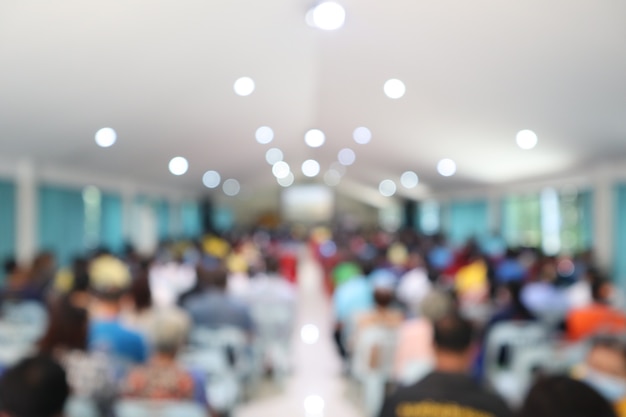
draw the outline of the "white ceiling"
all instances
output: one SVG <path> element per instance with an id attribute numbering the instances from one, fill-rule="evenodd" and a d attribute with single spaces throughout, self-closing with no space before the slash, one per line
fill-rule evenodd
<path id="1" fill-rule="evenodd" d="M 240 181 L 244 190 L 276 182 L 263 155 L 270 146 L 280 147 L 295 171 L 306 158 L 318 158 L 324 171 L 334 162 L 340 149 L 349 146 L 357 152 L 357 162 L 347 170 L 346 184 L 376 188 L 385 177 L 397 180 L 404 170 L 416 170 L 426 190 L 452 190 L 530 180 L 576 170 L 626 155 L 626 2 L 622 0 L 386 0 L 338 0 L 347 10 L 346 26 L 332 33 L 307 27 L 303 17 L 312 0 L 60 0 L 0 0 L 0 156 L 6 158 L 29 157 L 42 164 L 116 175 L 151 183 L 200 191 L 202 174 L 211 168 Z M 109 125 L 118 131 L 118 143 L 110 149 L 97 148 L 93 138 L 96 130 Z M 540 143 L 533 151 L 522 151 L 515 145 L 515 134 L 523 128 L 536 131 Z M 408 91 L 402 99 L 390 100 L 383 93 L 383 84 L 389 77 L 404 80 Z M 327 134 L 327 143 L 320 149 L 307 148 L 302 137 L 309 128 L 320 128 Z M 243 98 L 233 94 L 233 82 L 242 75 L 254 78 L 257 91 Z M 167 161 L 180 154 L 190 161 L 190 172 L 179 178 L 168 173 Z M 458 164 L 458 175 L 446 179 L 435 173 L 438 159 L 453 158 Z M 259 145 L 253 135 L 260 125 L 270 125 L 277 134 L 272 145 Z M 351 134 L 357 126 L 368 126 L 374 134 L 371 144 L 356 145 Z"/>

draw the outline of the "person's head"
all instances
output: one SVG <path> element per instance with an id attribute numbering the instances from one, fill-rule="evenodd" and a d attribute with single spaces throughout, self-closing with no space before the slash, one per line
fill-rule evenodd
<path id="1" fill-rule="evenodd" d="M 518 417 L 553 417 L 557 416 L 578 417 L 617 417 L 613 407 L 605 398 L 585 383 L 565 376 L 552 376 L 539 379 L 529 392 L 520 410 Z"/>
<path id="2" fill-rule="evenodd" d="M 206 272 L 206 279 L 210 287 L 215 290 L 221 291 L 225 291 L 227 287 L 228 279 L 228 270 L 224 267 L 219 267 L 217 268 Z"/>
<path id="3" fill-rule="evenodd" d="M 609 280 L 603 278 L 599 278 L 591 282 L 591 292 L 594 302 L 604 304 L 608 304 L 612 295 L 613 289 L 612 285 Z"/>
<path id="4" fill-rule="evenodd" d="M 86 350 L 87 346 L 88 320 L 88 316 L 86 310 L 82 308 L 74 306 L 68 298 L 64 297 L 59 300 L 50 310 L 50 315 L 47 330 L 38 345 L 41 352 L 51 353 L 58 349 L 69 350 Z"/>
<path id="5" fill-rule="evenodd" d="M 56 417 L 61 415 L 70 391 L 64 369 L 48 355 L 39 355 L 23 360 L 13 367 L 6 371 L 0 380 L 0 417 Z"/>
<path id="6" fill-rule="evenodd" d="M 148 275 L 146 274 L 140 274 L 132 283 L 130 288 L 130 292 L 135 311 L 142 311 L 147 309 L 152 306 L 152 298 Z"/>
<path id="7" fill-rule="evenodd" d="M 473 353 L 474 331 L 472 324 L 467 320 L 457 314 L 450 314 L 434 322 L 433 330 L 434 338 L 434 345 L 437 361 L 437 367 L 445 371 L 460 372 L 464 372 L 468 370 L 473 360 Z"/>
<path id="8" fill-rule="evenodd" d="M 382 308 L 388 308 L 395 299 L 395 276 L 390 272 L 386 270 L 376 270 L 369 276 L 372 284 L 374 301 L 377 307 Z"/>
<path id="9" fill-rule="evenodd" d="M 277 258 L 274 256 L 266 256 L 264 260 L 265 265 L 265 269 L 268 274 L 278 274 L 280 269 L 280 265 Z"/>
<path id="10" fill-rule="evenodd" d="M 612 402 L 616 402 L 626 397 L 626 345 L 623 340 L 610 336 L 595 338 L 585 360 L 585 367 L 583 378 L 585 381 Z"/>
<path id="11" fill-rule="evenodd" d="M 13 274 L 19 270 L 19 266 L 16 260 L 16 259 L 11 257 L 11 258 L 6 259 L 3 266 L 4 272 L 7 276 L 9 276 Z"/>
<path id="12" fill-rule="evenodd" d="M 155 353 L 172 358 L 174 358 L 181 347 L 183 346 L 187 339 L 191 324 L 189 317 L 184 312 L 177 310 L 163 310 L 156 314 L 152 325 L 153 327 L 151 332 L 153 339 L 154 349 Z"/>
<path id="13" fill-rule="evenodd" d="M 421 315 L 433 323 L 454 312 L 454 303 L 451 296 L 442 290 L 434 289 L 423 299 L 419 307 Z"/>
<path id="14" fill-rule="evenodd" d="M 131 283 L 131 275 L 128 266 L 120 260 L 114 257 L 106 255 L 97 258 L 92 261 L 89 267 L 89 282 L 91 291 L 97 301 L 111 305 L 119 305 L 122 297 L 127 291 Z"/>

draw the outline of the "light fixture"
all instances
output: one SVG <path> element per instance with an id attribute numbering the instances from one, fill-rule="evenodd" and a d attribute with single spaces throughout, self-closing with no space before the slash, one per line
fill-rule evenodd
<path id="1" fill-rule="evenodd" d="M 325 1 L 320 3 L 307 13 L 306 20 L 309 25 L 323 30 L 332 31 L 341 28 L 345 22 L 346 13 L 344 7 L 333 1 Z"/>
<path id="2" fill-rule="evenodd" d="M 531 130 L 522 130 L 517 133 L 516 138 L 517 145 L 524 150 L 528 150 L 532 149 L 536 146 L 538 142 L 538 138 L 536 134 Z"/>
<path id="3" fill-rule="evenodd" d="M 97 131 L 95 135 L 95 141 L 97 145 L 101 147 L 106 148 L 110 147 L 116 143 L 117 137 L 115 130 L 109 127 L 105 127 Z"/>
<path id="4" fill-rule="evenodd" d="M 305 135 L 305 143 L 309 146 L 313 148 L 319 147 L 323 145 L 325 141 L 325 134 L 321 130 L 317 129 L 312 129 L 307 131 Z"/>
<path id="5" fill-rule="evenodd" d="M 270 143 L 273 139 L 274 137 L 274 133 L 272 129 L 270 127 L 266 126 L 261 126 L 256 130 L 255 137 L 257 142 L 261 144 L 266 144 Z"/>
<path id="6" fill-rule="evenodd" d="M 338 152 L 338 159 L 339 163 L 345 166 L 349 166 L 353 164 L 355 162 L 356 156 L 355 152 L 352 149 L 346 148 L 342 149 Z"/>
<path id="7" fill-rule="evenodd" d="M 204 173 L 202 180 L 204 185 L 208 188 L 215 188 L 219 185 L 221 181 L 221 177 L 219 173 L 215 171 L 211 170 Z"/>
<path id="8" fill-rule="evenodd" d="M 437 165 L 437 169 L 440 175 L 447 177 L 453 176 L 456 172 L 457 166 L 456 168 L 456 163 L 452 160 L 448 158 L 443 158 L 445 159 L 440 160 L 438 164 Z"/>
<path id="9" fill-rule="evenodd" d="M 227 179 L 223 184 L 223 191 L 226 195 L 231 196 L 235 196 L 239 193 L 241 188 L 239 183 L 237 180 L 233 179 Z"/>
<path id="10" fill-rule="evenodd" d="M 366 127 L 359 127 L 354 130 L 353 134 L 353 138 L 356 143 L 361 144 L 366 144 L 370 142 L 372 137 L 372 134 L 370 130 Z"/>
<path id="11" fill-rule="evenodd" d="M 273 165 L 278 162 L 283 160 L 283 153 L 280 149 L 276 148 L 270 148 L 270 149 L 266 151 L 265 157 L 268 164 Z"/>
<path id="12" fill-rule="evenodd" d="M 401 80 L 395 79 L 390 79 L 384 83 L 384 92 L 386 96 L 392 99 L 398 99 L 404 96 L 405 92 L 406 92 L 406 88 L 404 84 Z"/>
<path id="13" fill-rule="evenodd" d="M 295 177 L 292 172 L 289 172 L 289 176 L 288 174 L 285 178 L 277 178 L 277 183 L 283 187 L 287 187 L 291 186 L 294 182 L 295 181 Z"/>
<path id="14" fill-rule="evenodd" d="M 337 170 L 333 169 L 329 169 L 325 174 L 324 177 L 324 181 L 326 185 L 333 187 L 339 185 L 342 176 L 341 175 Z"/>
<path id="15" fill-rule="evenodd" d="M 419 179 L 416 173 L 412 171 L 407 171 L 402 174 L 401 178 L 401 182 L 402 186 L 409 189 L 414 188 L 418 185 L 419 181 Z"/>
<path id="16" fill-rule="evenodd" d="M 235 81 L 234 86 L 234 90 L 237 95 L 242 96 L 247 96 L 253 93 L 255 89 L 255 82 L 249 77 L 241 77 Z"/>
<path id="17" fill-rule="evenodd" d="M 302 173 L 306 176 L 311 178 L 316 176 L 319 174 L 320 170 L 320 165 L 316 160 L 311 159 L 304 161 L 304 162 L 301 167 L 302 171 Z"/>
<path id="18" fill-rule="evenodd" d="M 379 185 L 379 190 L 380 194 L 386 197 L 390 197 L 394 195 L 396 192 L 397 188 L 395 182 L 389 179 L 388 179 L 381 181 Z"/>
<path id="19" fill-rule="evenodd" d="M 169 170 L 173 175 L 180 176 L 186 173 L 188 170 L 189 165 L 187 160 L 183 157 L 178 156 L 171 159 L 169 163 Z"/>
<path id="20" fill-rule="evenodd" d="M 272 170 L 273 175 L 278 179 L 285 178 L 289 175 L 291 171 L 289 166 L 286 162 L 282 161 L 278 161 L 273 165 Z"/>

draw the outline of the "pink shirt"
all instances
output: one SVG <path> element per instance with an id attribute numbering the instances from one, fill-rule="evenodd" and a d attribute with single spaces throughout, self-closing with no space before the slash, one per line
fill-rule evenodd
<path id="1" fill-rule="evenodd" d="M 433 339 L 433 331 L 432 324 L 427 319 L 421 318 L 416 318 L 405 322 L 399 329 L 398 337 L 398 341 L 395 359 L 394 373 L 397 378 L 401 379 L 404 374 L 408 366 L 417 361 L 424 362 L 430 362 L 434 361 Z"/>

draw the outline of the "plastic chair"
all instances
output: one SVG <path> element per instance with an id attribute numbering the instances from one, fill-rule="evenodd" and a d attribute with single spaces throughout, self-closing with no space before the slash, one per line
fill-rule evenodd
<path id="1" fill-rule="evenodd" d="M 67 401 L 64 408 L 64 415 L 67 417 L 100 417 L 100 413 L 96 405 L 92 400 L 88 398 L 72 396 Z"/>
<path id="2" fill-rule="evenodd" d="M 158 401 L 142 400 L 124 399 L 115 404 L 115 415 L 118 417 L 208 417 L 208 411 L 198 403 L 187 401 Z"/>

